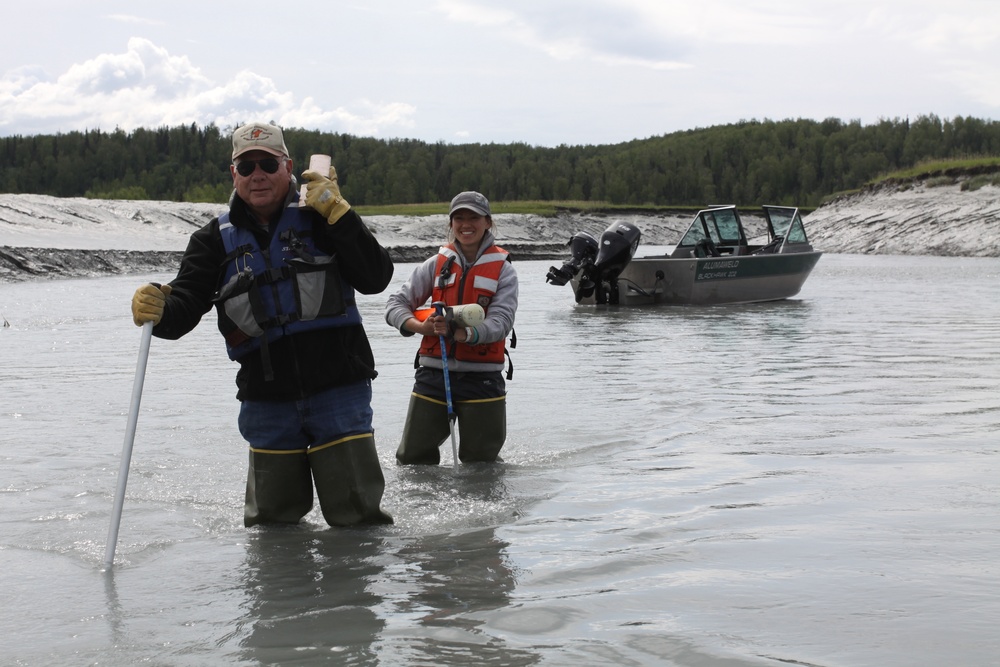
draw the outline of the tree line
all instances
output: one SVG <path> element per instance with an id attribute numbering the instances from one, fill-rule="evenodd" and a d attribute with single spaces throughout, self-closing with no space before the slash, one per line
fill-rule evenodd
<path id="1" fill-rule="evenodd" d="M 883 174 L 931 160 L 1000 155 L 1000 122 L 966 117 L 947 119 L 929 115 L 910 119 L 882 120 L 871 125 L 831 118 L 824 120 L 749 121 L 679 132 L 617 144 L 541 147 L 524 144 L 453 144 L 403 139 L 379 139 L 293 128 L 284 129 L 286 144 L 300 174 L 312 153 L 332 154 L 345 196 L 356 205 L 444 202 L 460 191 L 474 188 L 496 201 L 569 201 L 606 202 L 618 205 L 698 206 L 715 203 L 817 206 L 827 195 L 857 188 Z M 0 191 L 71 197 L 225 203 L 231 191 L 229 134 L 217 127 L 192 125 L 106 132 L 98 130 L 0 138 Z"/>

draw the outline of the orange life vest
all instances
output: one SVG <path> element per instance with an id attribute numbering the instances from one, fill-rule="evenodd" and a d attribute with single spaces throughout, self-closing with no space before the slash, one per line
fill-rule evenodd
<path id="1" fill-rule="evenodd" d="M 497 290 L 502 266 L 508 259 L 508 252 L 495 245 L 488 247 L 475 263 L 464 272 L 453 243 L 439 249 L 436 266 L 437 279 L 432 295 L 432 301 L 441 301 L 450 306 L 477 302 L 488 313 L 490 303 Z M 471 345 L 452 340 L 448 353 L 453 359 L 470 362 L 503 364 L 505 360 L 505 338 L 495 342 Z M 424 336 L 418 355 L 441 357 L 440 336 Z"/>

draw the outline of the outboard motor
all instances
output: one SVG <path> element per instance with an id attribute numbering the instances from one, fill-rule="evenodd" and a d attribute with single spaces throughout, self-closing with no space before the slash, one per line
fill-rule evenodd
<path id="1" fill-rule="evenodd" d="M 546 281 L 558 286 L 562 286 L 568 283 L 582 269 L 592 265 L 598 251 L 598 243 L 595 237 L 584 230 L 574 235 L 567 244 L 571 249 L 571 259 L 565 263 L 561 268 L 551 267 L 546 277 Z"/>
<path id="2" fill-rule="evenodd" d="M 608 303 L 615 304 L 619 303 L 618 276 L 635 254 L 641 238 L 641 231 L 633 225 L 625 223 L 613 223 L 601 236 L 599 250 L 591 271 L 592 279 L 596 284 L 598 290 L 596 299 L 599 304 Z"/>
<path id="3" fill-rule="evenodd" d="M 546 277 L 546 281 L 558 286 L 563 286 L 578 276 L 575 296 L 577 303 L 596 294 L 596 302 L 600 304 L 618 304 L 617 276 L 632 259 L 639 244 L 641 234 L 638 228 L 629 224 L 616 222 L 603 232 L 600 242 L 587 232 L 582 231 L 573 236 L 568 243 L 572 256 L 561 268 L 551 267 Z"/>
<path id="4" fill-rule="evenodd" d="M 637 227 L 626 223 L 613 223 L 602 235 L 600 241 L 600 247 L 594 262 L 595 269 L 599 271 L 603 277 L 616 277 L 631 260 L 639 244 L 641 233 Z"/>

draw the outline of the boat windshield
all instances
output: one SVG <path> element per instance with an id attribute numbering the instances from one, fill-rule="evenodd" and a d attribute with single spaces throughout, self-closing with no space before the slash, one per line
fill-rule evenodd
<path id="1" fill-rule="evenodd" d="M 720 208 L 700 211 L 683 237 L 679 245 L 686 246 L 692 246 L 706 238 L 710 238 L 717 245 L 737 245 L 745 243 L 740 220 L 735 208 Z"/>
<path id="2" fill-rule="evenodd" d="M 789 207 L 764 207 L 772 233 L 772 239 L 776 236 L 784 237 L 787 243 L 808 243 L 801 217 L 797 208 Z"/>

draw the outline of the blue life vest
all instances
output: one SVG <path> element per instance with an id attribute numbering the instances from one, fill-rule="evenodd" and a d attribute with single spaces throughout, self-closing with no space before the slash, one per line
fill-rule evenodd
<path id="1" fill-rule="evenodd" d="M 362 320 L 356 304 L 353 287 L 340 278 L 336 257 L 318 250 L 312 237 L 313 219 L 295 204 L 285 209 L 275 228 L 268 248 L 261 249 L 252 231 L 232 225 L 228 212 L 219 217 L 219 229 L 226 252 L 224 276 L 215 298 L 220 330 L 225 338 L 229 357 L 234 361 L 259 348 L 264 356 L 266 373 L 271 375 L 267 344 L 287 335 L 317 329 L 358 325 Z"/>

